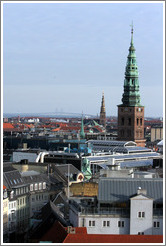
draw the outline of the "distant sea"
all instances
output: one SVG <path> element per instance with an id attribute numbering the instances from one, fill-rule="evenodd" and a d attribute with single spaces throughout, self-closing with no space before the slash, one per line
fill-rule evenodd
<path id="1" fill-rule="evenodd" d="M 57 118 L 79 118 L 83 116 L 83 117 L 88 118 L 94 118 L 98 117 L 98 116 L 87 114 L 72 113 L 68 113 L 58 112 L 56 113 L 4 113 L 3 116 L 4 118 L 19 117 L 17 116 L 24 117 L 45 117 L 52 118 L 50 117 Z"/>
<path id="2" fill-rule="evenodd" d="M 3 116 L 5 118 L 16 117 L 20 116 L 21 117 L 40 117 L 57 118 L 81 118 L 82 116 L 87 119 L 94 118 L 99 118 L 99 115 L 84 114 L 76 113 L 54 112 L 56 113 L 50 112 L 52 113 L 4 113 Z M 145 120 L 163 120 L 163 117 L 155 117 L 151 116 L 153 117 L 145 117 Z M 106 117 L 117 118 L 117 116 L 116 116 L 108 116 Z"/>

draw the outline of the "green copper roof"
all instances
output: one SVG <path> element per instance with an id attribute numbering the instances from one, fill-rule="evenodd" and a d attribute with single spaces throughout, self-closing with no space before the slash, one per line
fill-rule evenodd
<path id="1" fill-rule="evenodd" d="M 127 58 L 127 62 L 126 66 L 124 84 L 124 92 L 122 98 L 122 103 L 124 103 L 120 106 L 141 106 L 140 101 L 139 83 L 138 76 L 138 69 L 136 59 L 135 49 L 133 41 L 133 26 L 132 24 L 131 35 L 131 40 L 129 49 L 129 53 Z"/>
<path id="2" fill-rule="evenodd" d="M 80 138 L 83 139 L 85 138 L 84 127 L 83 121 L 83 117 L 82 116 L 81 125 Z"/>

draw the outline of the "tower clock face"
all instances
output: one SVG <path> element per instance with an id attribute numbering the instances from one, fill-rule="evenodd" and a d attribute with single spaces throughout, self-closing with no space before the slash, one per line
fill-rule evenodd
<path id="1" fill-rule="evenodd" d="M 141 108 L 138 108 L 138 111 L 141 112 Z"/>
<path id="2" fill-rule="evenodd" d="M 128 111 L 128 108 L 126 106 L 124 110 L 127 111 Z"/>

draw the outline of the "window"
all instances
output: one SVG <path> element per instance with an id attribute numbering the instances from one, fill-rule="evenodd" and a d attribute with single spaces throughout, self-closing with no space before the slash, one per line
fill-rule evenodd
<path id="1" fill-rule="evenodd" d="M 138 232 L 138 235 L 144 235 L 144 232 Z"/>
<path id="2" fill-rule="evenodd" d="M 142 127 L 142 117 L 140 120 L 140 124 Z"/>
<path id="3" fill-rule="evenodd" d="M 13 199 L 13 197 L 14 191 L 11 191 L 10 194 L 10 198 Z"/>
<path id="4" fill-rule="evenodd" d="M 103 221 L 103 227 L 109 227 L 110 225 L 110 221 Z"/>
<path id="5" fill-rule="evenodd" d="M 145 212 L 138 212 L 138 218 L 145 218 Z"/>
<path id="6" fill-rule="evenodd" d="M 124 118 L 122 116 L 121 121 L 121 125 L 124 125 Z"/>
<path id="7" fill-rule="evenodd" d="M 43 189 L 42 188 L 42 183 L 39 183 L 39 190 Z"/>
<path id="8" fill-rule="evenodd" d="M 30 187 L 30 191 L 33 191 L 33 184 L 31 184 Z"/>
<path id="9" fill-rule="evenodd" d="M 36 182 L 35 186 L 35 190 L 39 189 L 38 188 L 38 184 Z"/>
<path id="10" fill-rule="evenodd" d="M 160 222 L 156 221 L 154 221 L 154 226 L 155 228 L 159 228 L 160 226 Z"/>
<path id="11" fill-rule="evenodd" d="M 118 221 L 118 227 L 124 227 L 124 221 Z"/>
<path id="12" fill-rule="evenodd" d="M 46 182 L 43 182 L 43 189 L 46 189 Z"/>
<path id="13" fill-rule="evenodd" d="M 95 221 L 89 221 L 89 227 L 94 227 L 95 225 Z"/>
<path id="14" fill-rule="evenodd" d="M 137 117 L 137 126 L 139 123 L 139 119 Z"/>
<path id="15" fill-rule="evenodd" d="M 128 118 L 128 125 L 131 126 L 131 118 Z"/>

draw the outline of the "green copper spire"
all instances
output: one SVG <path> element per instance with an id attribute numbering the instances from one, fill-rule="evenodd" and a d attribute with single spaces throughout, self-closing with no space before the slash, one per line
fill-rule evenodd
<path id="1" fill-rule="evenodd" d="M 83 118 L 83 113 L 82 115 L 81 126 L 80 137 L 81 139 L 85 139 L 84 127 Z"/>
<path id="2" fill-rule="evenodd" d="M 133 23 L 131 26 L 131 41 L 129 49 L 129 55 L 128 53 L 126 68 L 125 73 L 124 88 L 124 92 L 122 97 L 122 101 L 124 106 L 141 106 L 140 101 L 139 85 L 138 74 L 138 69 L 136 59 L 135 49 L 133 41 Z"/>

